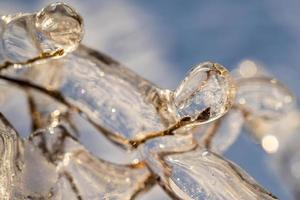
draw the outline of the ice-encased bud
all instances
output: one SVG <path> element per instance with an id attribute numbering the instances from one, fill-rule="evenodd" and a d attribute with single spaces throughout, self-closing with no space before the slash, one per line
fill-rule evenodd
<path id="1" fill-rule="evenodd" d="M 81 16 L 73 9 L 67 5 L 62 3 L 56 3 L 48 6 L 37 13 L 28 14 L 18 13 L 20 14 L 0 16 L 0 65 L 7 66 L 13 64 L 25 64 L 30 61 L 34 61 L 38 59 L 56 55 L 62 55 L 62 53 L 69 53 L 77 48 L 83 36 L 83 24 Z"/>
<path id="2" fill-rule="evenodd" d="M 41 33 L 41 37 L 43 37 L 43 40 L 47 40 L 48 44 L 42 44 L 43 48 L 47 48 L 47 45 L 51 45 L 56 46 L 68 52 L 76 49 L 82 39 L 83 35 L 83 21 L 81 17 L 74 9 L 67 5 L 63 3 L 55 3 L 46 7 L 39 12 L 36 16 L 36 20 L 35 25 L 37 29 Z"/>
<path id="3" fill-rule="evenodd" d="M 199 123 L 204 123 L 209 122 L 218 118 L 225 114 L 230 108 L 234 101 L 235 93 L 235 86 L 231 77 L 227 69 L 219 64 L 210 62 L 205 62 L 200 64 L 191 71 L 182 82 L 179 86 L 174 93 L 174 105 L 176 112 L 177 118 L 181 119 L 185 117 L 190 117 L 195 120 L 205 111 L 208 115 L 205 120 L 200 120 Z"/>

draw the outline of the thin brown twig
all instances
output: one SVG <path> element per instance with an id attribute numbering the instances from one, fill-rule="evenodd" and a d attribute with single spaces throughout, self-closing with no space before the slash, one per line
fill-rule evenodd
<path id="1" fill-rule="evenodd" d="M 62 49 L 60 49 L 53 52 L 44 52 L 42 53 L 38 56 L 27 60 L 23 62 L 17 62 L 5 61 L 4 64 L 0 65 L 0 71 L 6 69 L 15 65 L 25 65 L 30 64 L 37 61 L 42 60 L 59 56 L 62 56 L 64 54 L 64 50 Z"/>

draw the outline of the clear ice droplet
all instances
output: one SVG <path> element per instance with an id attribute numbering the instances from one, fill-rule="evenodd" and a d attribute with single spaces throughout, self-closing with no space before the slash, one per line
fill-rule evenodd
<path id="1" fill-rule="evenodd" d="M 67 5 L 63 3 L 55 3 L 48 6 L 43 9 L 36 15 L 36 19 L 35 26 L 39 32 L 36 34 L 42 34 L 43 39 L 51 44 L 60 48 L 67 52 L 75 50 L 79 44 L 83 36 L 83 21 L 81 17 L 74 9 Z M 50 44 L 40 43 L 46 46 Z"/>
<path id="2" fill-rule="evenodd" d="M 191 117 L 192 119 L 196 119 L 205 111 L 209 111 L 207 116 L 199 123 L 205 123 L 216 119 L 220 117 L 226 113 L 229 109 L 233 103 L 235 95 L 235 87 L 232 79 L 227 69 L 219 64 L 210 62 L 205 62 L 200 64 L 191 71 L 182 82 L 176 90 L 174 94 L 174 104 L 176 112 L 177 117 L 181 119 L 185 117 Z"/>
<path id="3" fill-rule="evenodd" d="M 37 13 L 25 14 L 20 13 L 18 14 L 1 16 L 0 25 L 0 64 L 5 66 L 9 64 L 25 64 L 26 62 L 51 55 L 60 55 L 64 52 L 65 53 L 71 52 L 77 48 L 83 36 L 83 21 L 81 17 L 74 9 L 63 3 L 55 3 L 48 6 Z"/>

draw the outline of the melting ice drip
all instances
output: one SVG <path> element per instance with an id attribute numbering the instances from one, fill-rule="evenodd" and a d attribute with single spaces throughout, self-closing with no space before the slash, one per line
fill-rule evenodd
<path id="1" fill-rule="evenodd" d="M 264 101 L 263 106 L 257 107 L 265 99 L 258 96 L 259 87 L 248 92 L 249 87 L 244 87 L 248 79 L 238 79 L 237 101 L 235 99 L 236 87 L 228 71 L 218 63 L 205 62 L 198 65 L 189 73 L 175 91 L 161 89 L 110 58 L 81 44 L 83 29 L 82 19 L 74 9 L 63 3 L 56 3 L 48 6 L 37 13 L 1 16 L 0 74 L 2 95 L 1 104 L 5 105 L 14 93 L 9 91 L 22 91 L 28 100 L 28 107 L 31 118 L 32 133 L 26 138 L 21 138 L 3 116 L 0 121 L 1 152 L 0 171 L 0 199 L 87 199 L 127 199 L 142 198 L 144 193 L 156 184 L 160 184 L 170 197 L 177 199 L 237 199 L 277 199 L 273 195 L 265 190 L 240 168 L 216 153 L 222 153 L 233 143 L 244 123 L 251 127 L 257 126 L 250 118 L 264 125 L 266 119 L 272 120 L 273 114 L 261 112 L 265 110 L 277 112 L 279 108 L 270 106 L 281 101 L 281 96 L 271 102 Z M 138 152 L 134 158 L 125 163 L 112 162 L 90 152 L 90 147 L 84 144 L 84 138 L 91 136 L 86 126 L 93 127 L 99 137 L 96 141 L 100 145 L 106 140 L 111 141 L 110 146 L 119 146 L 133 152 Z M 286 102 L 287 107 L 293 101 L 290 95 L 291 102 Z M 257 77 L 257 82 L 266 79 Z M 287 96 L 278 89 L 279 94 Z M 249 101 L 255 97 L 256 102 Z M 277 89 L 277 85 L 270 87 Z"/>

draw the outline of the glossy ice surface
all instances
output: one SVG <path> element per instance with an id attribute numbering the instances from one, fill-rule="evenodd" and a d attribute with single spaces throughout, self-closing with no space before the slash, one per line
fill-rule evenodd
<path id="1" fill-rule="evenodd" d="M 0 59 L 0 63 L 6 65 L 13 63 L 25 63 L 29 60 L 33 60 L 45 55 L 57 53 L 63 53 L 63 51 L 68 52 L 77 48 L 83 36 L 83 26 L 81 17 L 72 8 L 65 4 L 61 3 L 55 3 L 57 4 L 52 4 L 46 7 L 39 12 L 30 14 L 20 14 L 1 16 L 0 23 L 0 27 L 1 43 L 0 48 L 1 54 Z"/>
<path id="2" fill-rule="evenodd" d="M 3 117 L 0 126 L 1 147 L 0 180 L 0 196 L 4 199 L 51 199 L 55 200 L 70 199 L 90 200 L 95 199 L 133 199 L 141 196 L 154 185 L 160 185 L 169 196 L 176 199 L 250 199 L 277 199 L 273 195 L 266 191 L 241 169 L 212 151 L 223 152 L 233 143 L 243 123 L 243 113 L 239 110 L 230 110 L 233 105 L 236 91 L 235 84 L 226 68 L 214 62 L 204 62 L 194 68 L 174 91 L 160 88 L 103 54 L 80 44 L 83 33 L 82 19 L 74 9 L 65 4 L 55 2 L 36 13 L 1 16 L 1 57 L 0 76 L 4 97 L 2 103 L 4 107 L 9 101 L 7 87 L 19 88 L 27 101 L 22 111 L 28 114 L 31 131 L 28 137 L 22 138 Z M 126 154 L 132 153 L 133 157 L 124 164 L 109 161 L 90 152 L 91 147 L 84 145 L 84 137 L 92 136 L 85 127 L 93 127 L 99 136 L 95 137 L 95 144 L 99 146 L 107 143 L 114 148 L 121 146 L 133 152 L 122 152 Z M 202 126 L 201 130 L 195 133 L 195 129 Z"/>

